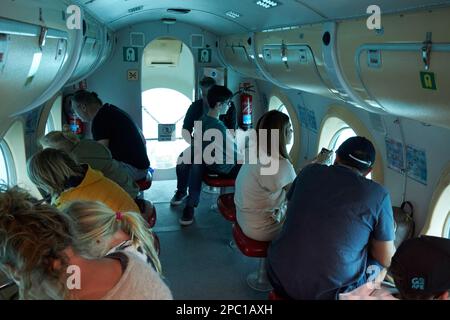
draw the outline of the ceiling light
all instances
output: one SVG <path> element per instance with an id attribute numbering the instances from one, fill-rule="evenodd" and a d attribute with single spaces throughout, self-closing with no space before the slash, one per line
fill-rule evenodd
<path id="1" fill-rule="evenodd" d="M 225 13 L 227 14 L 226 15 L 234 19 L 237 18 L 238 18 L 242 15 L 241 14 L 233 11 L 229 11 Z"/>
<path id="2" fill-rule="evenodd" d="M 270 0 L 259 0 L 255 3 L 267 9 L 275 7 L 282 4 L 276 1 Z"/>

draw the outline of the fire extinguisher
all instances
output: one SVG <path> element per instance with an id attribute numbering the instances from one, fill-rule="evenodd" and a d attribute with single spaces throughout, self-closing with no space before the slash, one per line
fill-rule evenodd
<path id="1" fill-rule="evenodd" d="M 84 125 L 81 119 L 74 114 L 70 114 L 68 117 L 68 123 L 70 132 L 71 132 L 76 135 L 80 138 L 82 138 L 84 134 Z"/>
<path id="2" fill-rule="evenodd" d="M 241 115 L 242 123 L 242 127 L 244 130 L 248 129 L 252 127 L 252 106 L 253 98 L 251 94 L 249 93 L 251 92 L 250 88 L 252 87 L 250 83 L 243 83 L 241 84 L 240 85 L 240 90 L 241 94 L 240 95 Z"/>

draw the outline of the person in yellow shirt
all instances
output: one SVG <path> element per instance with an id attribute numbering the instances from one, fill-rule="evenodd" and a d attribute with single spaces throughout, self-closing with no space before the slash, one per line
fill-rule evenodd
<path id="1" fill-rule="evenodd" d="M 31 181 L 39 188 L 48 193 L 51 197 L 51 203 L 57 207 L 59 207 L 68 202 L 77 200 L 98 201 L 102 202 L 116 212 L 140 212 L 138 206 L 128 193 L 124 191 L 121 187 L 111 180 L 105 177 L 101 172 L 94 170 L 86 164 L 79 164 L 68 154 L 61 150 L 47 148 L 33 155 L 29 160 L 27 165 L 28 173 Z"/>

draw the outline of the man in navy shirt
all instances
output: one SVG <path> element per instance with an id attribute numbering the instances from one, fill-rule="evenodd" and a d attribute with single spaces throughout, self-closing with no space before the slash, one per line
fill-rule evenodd
<path id="1" fill-rule="evenodd" d="M 350 291 L 371 279 L 373 272 L 389 266 L 395 250 L 393 243 L 395 237 L 393 214 L 389 193 L 384 187 L 364 177 L 372 171 L 375 158 L 375 149 L 370 141 L 362 137 L 352 137 L 345 141 L 336 152 L 337 156 L 333 166 L 312 164 L 304 168 L 296 178 L 287 196 L 289 202 L 284 225 L 280 235 L 271 244 L 268 254 L 268 275 L 276 293 L 287 298 L 296 299 L 337 299 L 339 294 Z"/>
<path id="2" fill-rule="evenodd" d="M 72 105 L 75 112 L 84 122 L 92 122 L 91 128 L 93 139 L 109 148 L 114 159 L 120 162 L 130 175 L 135 181 L 146 177 L 150 163 L 147 155 L 145 139 L 141 131 L 127 113 L 113 105 L 109 104 L 103 104 L 96 93 L 80 90 L 74 94 L 72 99 L 73 103 Z"/>

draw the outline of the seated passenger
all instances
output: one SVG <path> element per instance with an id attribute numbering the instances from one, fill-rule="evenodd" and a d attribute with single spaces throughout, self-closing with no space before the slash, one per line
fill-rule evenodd
<path id="1" fill-rule="evenodd" d="M 183 122 L 182 133 L 183 137 L 189 144 L 193 143 L 194 122 L 202 120 L 201 119 L 209 110 L 207 99 L 207 94 L 209 89 L 216 84 L 215 80 L 210 77 L 204 77 L 200 82 L 201 94 L 201 98 L 192 103 L 188 109 Z M 194 151 L 191 145 L 181 153 L 178 159 L 176 168 L 177 180 L 177 190 L 171 201 L 171 205 L 175 206 L 180 205 L 187 195 L 187 191 L 191 169 L 194 159 Z M 228 129 L 236 129 L 237 124 L 236 113 L 236 108 L 232 104 L 225 115 L 220 115 L 220 119 Z M 190 161 L 188 162 L 183 161 L 186 154 L 190 155 Z"/>
<path id="2" fill-rule="evenodd" d="M 194 215 L 194 208 L 198 206 L 201 190 L 203 174 L 205 169 L 211 173 L 214 173 L 227 178 L 236 178 L 240 168 L 236 163 L 237 159 L 237 148 L 233 136 L 219 118 L 221 114 L 227 112 L 233 94 L 229 89 L 223 86 L 214 85 L 208 91 L 207 100 L 208 98 L 209 111 L 200 119 L 202 126 L 202 132 L 193 134 L 201 134 L 202 138 L 202 158 L 203 163 L 196 163 L 192 166 L 189 181 L 189 195 L 187 199 L 183 214 L 179 221 L 181 225 L 186 226 L 193 223 Z M 216 141 L 216 136 L 212 134 L 212 138 L 209 142 L 205 137 L 205 133 L 214 131 L 218 135 L 221 141 Z M 194 151 L 196 148 L 195 143 L 199 143 L 194 136 Z"/>
<path id="3" fill-rule="evenodd" d="M 203 158 L 208 172 L 217 174 L 223 177 L 236 178 L 241 166 L 236 164 L 237 162 L 237 148 L 235 142 L 235 138 L 230 132 L 223 122 L 219 119 L 221 114 L 227 113 L 232 103 L 231 99 L 233 95 L 231 91 L 224 86 L 214 85 L 208 92 L 208 99 L 209 111 L 199 120 L 202 121 L 202 126 L 203 146 L 202 144 Z M 216 130 L 216 132 L 221 134 L 222 142 L 216 141 L 214 135 L 212 141 L 205 140 L 205 133 L 209 130 Z M 210 145 L 214 145 L 214 160 L 212 163 L 208 163 L 205 158 L 205 156 L 210 154 L 204 150 Z"/>
<path id="4" fill-rule="evenodd" d="M 243 165 L 236 179 L 236 186 L 234 199 L 236 206 L 236 215 L 237 221 L 246 236 L 258 241 L 272 241 L 281 229 L 285 217 L 286 197 L 286 193 L 289 187 L 296 177 L 295 171 L 291 163 L 286 147 L 290 142 L 292 138 L 292 129 L 288 116 L 276 110 L 267 112 L 258 122 L 257 133 L 262 129 L 267 131 L 266 141 L 261 141 L 262 136 L 258 136 L 258 148 L 259 152 L 264 154 L 264 159 L 258 159 L 257 164 L 253 164 L 247 163 Z M 265 167 L 265 159 L 278 162 L 277 166 L 278 170 L 272 174 L 262 172 L 262 167 Z M 278 141 L 278 150 L 271 150 L 271 137 L 277 129 Z"/>
<path id="5" fill-rule="evenodd" d="M 71 217 L 75 222 L 75 227 L 78 241 L 81 250 L 90 256 L 99 258 L 118 251 L 128 251 L 132 252 L 148 263 L 152 265 L 157 272 L 161 274 L 161 267 L 157 252 L 154 247 L 154 238 L 152 233 L 142 216 L 133 212 L 115 212 L 101 202 L 75 201 L 63 206 L 62 211 Z"/>
<path id="6" fill-rule="evenodd" d="M 428 300 L 433 299 L 444 300 L 448 300 L 450 287 L 450 239 L 428 236 L 422 236 L 417 238 L 408 239 L 401 244 L 393 257 L 389 270 L 393 278 L 398 291 L 395 293 L 385 288 L 381 288 L 380 284 L 369 282 L 349 293 L 340 294 L 340 300 L 384 300 L 393 299 L 416 300 Z"/>
<path id="7" fill-rule="evenodd" d="M 92 169 L 101 171 L 104 176 L 115 182 L 125 190 L 133 199 L 137 197 L 139 190 L 139 188 L 132 178 L 119 162 L 113 159 L 111 153 L 107 147 L 93 140 L 81 140 L 75 135 L 69 132 L 54 131 L 49 133 L 40 139 L 40 143 L 43 148 L 52 148 L 65 151 L 73 157 L 76 162 L 88 164 Z"/>
<path id="8" fill-rule="evenodd" d="M 339 294 L 353 290 L 364 283 L 371 276 L 374 268 L 368 266 L 376 266 L 381 272 L 383 267 L 389 267 L 391 258 L 394 253 L 394 221 L 389 192 L 382 186 L 366 177 L 373 167 L 375 159 L 375 148 L 370 141 L 362 137 L 353 137 L 348 139 L 339 147 L 334 165 L 330 166 L 315 164 L 308 165 L 297 176 L 287 196 L 288 204 L 285 222 L 279 235 L 271 244 L 268 251 L 268 276 L 277 294 L 291 299 L 338 299 Z"/>
<path id="9" fill-rule="evenodd" d="M 91 122 L 91 128 L 93 139 L 103 144 L 110 149 L 113 158 L 120 162 L 134 180 L 144 179 L 147 175 L 150 164 L 147 154 L 146 147 L 146 141 L 141 131 L 127 113 L 113 105 L 109 104 L 103 104 L 96 93 L 80 90 L 74 94 L 72 106 L 76 114 L 85 122 Z"/>
<path id="10" fill-rule="evenodd" d="M 32 197 L 26 192 L 16 187 L 9 189 L 2 187 L 0 191 L 0 253 L 0 268 L 18 285 L 20 298 L 25 299 L 123 300 L 135 300 L 139 299 L 160 300 L 173 299 L 170 290 L 157 273 L 132 252 L 119 251 L 102 258 L 88 259 L 82 255 L 74 233 L 75 227 L 72 218 L 49 205 Z"/>
<path id="11" fill-rule="evenodd" d="M 61 150 L 47 148 L 35 154 L 29 159 L 27 167 L 30 180 L 39 188 L 48 193 L 52 198 L 51 203 L 58 207 L 67 202 L 76 200 L 99 201 L 105 204 L 115 211 L 125 212 L 129 211 L 136 212 L 140 212 L 138 207 L 134 200 L 118 185 L 114 182 L 103 176 L 101 172 L 94 170 L 85 164 L 79 164 L 68 154 Z"/>
<path id="12" fill-rule="evenodd" d="M 194 123 L 202 118 L 208 111 L 207 99 L 206 98 L 209 88 L 216 84 L 215 80 L 210 77 L 205 77 L 199 82 L 201 98 L 195 101 L 189 106 L 184 119 L 182 129 L 182 135 L 185 141 L 189 143 L 190 146 L 181 153 L 177 161 L 176 171 L 177 179 L 177 189 L 171 201 L 171 205 L 175 206 L 180 205 L 187 195 L 187 190 L 189 182 L 190 173 L 193 162 L 193 149 L 191 145 L 193 143 L 193 139 Z M 190 154 L 190 162 L 186 163 L 183 160 L 186 154 Z"/>

